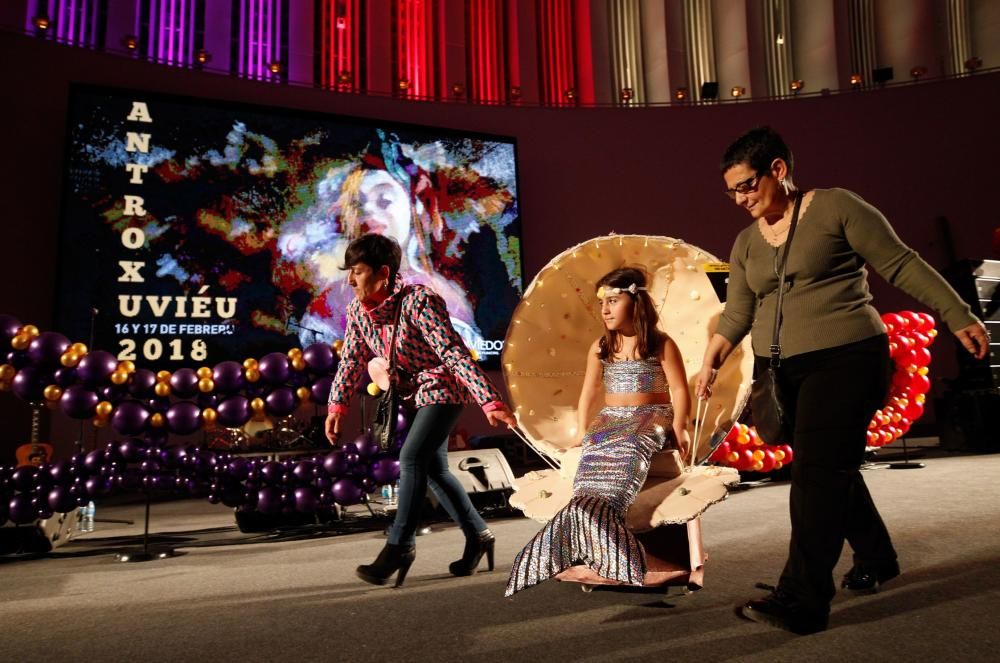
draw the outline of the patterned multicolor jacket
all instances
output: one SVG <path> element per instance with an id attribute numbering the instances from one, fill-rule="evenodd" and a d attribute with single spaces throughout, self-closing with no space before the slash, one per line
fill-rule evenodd
<path id="1" fill-rule="evenodd" d="M 415 406 L 419 408 L 431 404 L 464 403 L 477 402 L 488 412 L 502 402 L 502 397 L 472 357 L 452 325 L 443 299 L 426 286 L 412 285 L 405 294 L 400 294 L 405 284 L 397 278 L 397 283 L 392 294 L 376 307 L 368 310 L 358 298 L 349 304 L 347 310 L 347 327 L 339 365 L 330 392 L 329 411 L 346 413 L 351 398 L 358 388 L 369 361 L 376 356 L 387 357 L 397 299 L 403 295 L 399 327 L 396 337 L 396 362 L 398 370 L 412 377 L 416 387 Z"/>

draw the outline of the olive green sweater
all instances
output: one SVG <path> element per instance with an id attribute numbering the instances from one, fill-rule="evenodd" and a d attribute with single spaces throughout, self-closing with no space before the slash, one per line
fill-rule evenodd
<path id="1" fill-rule="evenodd" d="M 970 308 L 938 273 L 901 241 L 883 215 L 855 194 L 844 189 L 819 189 L 799 220 L 788 259 L 780 334 L 781 356 L 787 357 L 862 340 L 886 332 L 878 312 L 872 306 L 867 280 L 866 262 L 889 282 L 936 311 L 953 332 L 977 321 Z M 755 222 L 740 233 L 732 249 L 726 305 L 716 331 L 735 345 L 750 331 L 755 355 L 768 357 L 773 330 L 780 259 L 784 246 L 775 248 L 765 241 Z"/>

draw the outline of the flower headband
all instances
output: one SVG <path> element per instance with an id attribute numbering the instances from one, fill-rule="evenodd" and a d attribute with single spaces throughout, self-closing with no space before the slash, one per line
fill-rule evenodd
<path id="1" fill-rule="evenodd" d="M 641 290 L 647 290 L 647 288 L 638 286 L 634 282 L 625 288 L 619 287 L 611 287 L 603 286 L 599 287 L 596 294 L 597 298 L 602 299 L 609 296 L 621 294 L 627 292 L 634 295 Z"/>

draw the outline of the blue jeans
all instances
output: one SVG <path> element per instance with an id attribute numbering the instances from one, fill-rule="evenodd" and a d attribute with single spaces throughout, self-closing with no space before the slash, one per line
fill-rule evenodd
<path id="1" fill-rule="evenodd" d="M 441 505 L 468 537 L 488 529 L 486 523 L 474 508 L 463 486 L 449 470 L 447 459 L 447 439 L 463 408 L 461 404 L 433 404 L 418 409 L 400 453 L 400 474 L 397 511 L 388 539 L 388 544 L 413 546 L 428 485 Z"/>

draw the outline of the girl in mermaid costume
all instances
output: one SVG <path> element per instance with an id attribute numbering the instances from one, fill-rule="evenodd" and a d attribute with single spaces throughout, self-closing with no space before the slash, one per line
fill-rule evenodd
<path id="1" fill-rule="evenodd" d="M 515 558 L 505 593 L 506 597 L 553 577 L 595 584 L 643 585 L 647 569 L 645 551 L 635 535 L 625 525 L 625 514 L 646 480 L 652 455 L 664 448 L 677 448 L 683 456 L 690 442 L 686 428 L 691 402 L 683 362 L 676 344 L 656 327 L 658 315 L 646 289 L 646 276 L 640 269 L 626 267 L 612 271 L 599 280 L 597 293 L 606 332 L 588 350 L 586 372 L 578 406 L 579 430 L 587 430 L 581 441 L 582 455 L 574 481 L 572 500 L 541 529 Z M 587 415 L 598 396 L 603 379 L 606 405 L 587 426 Z"/>

